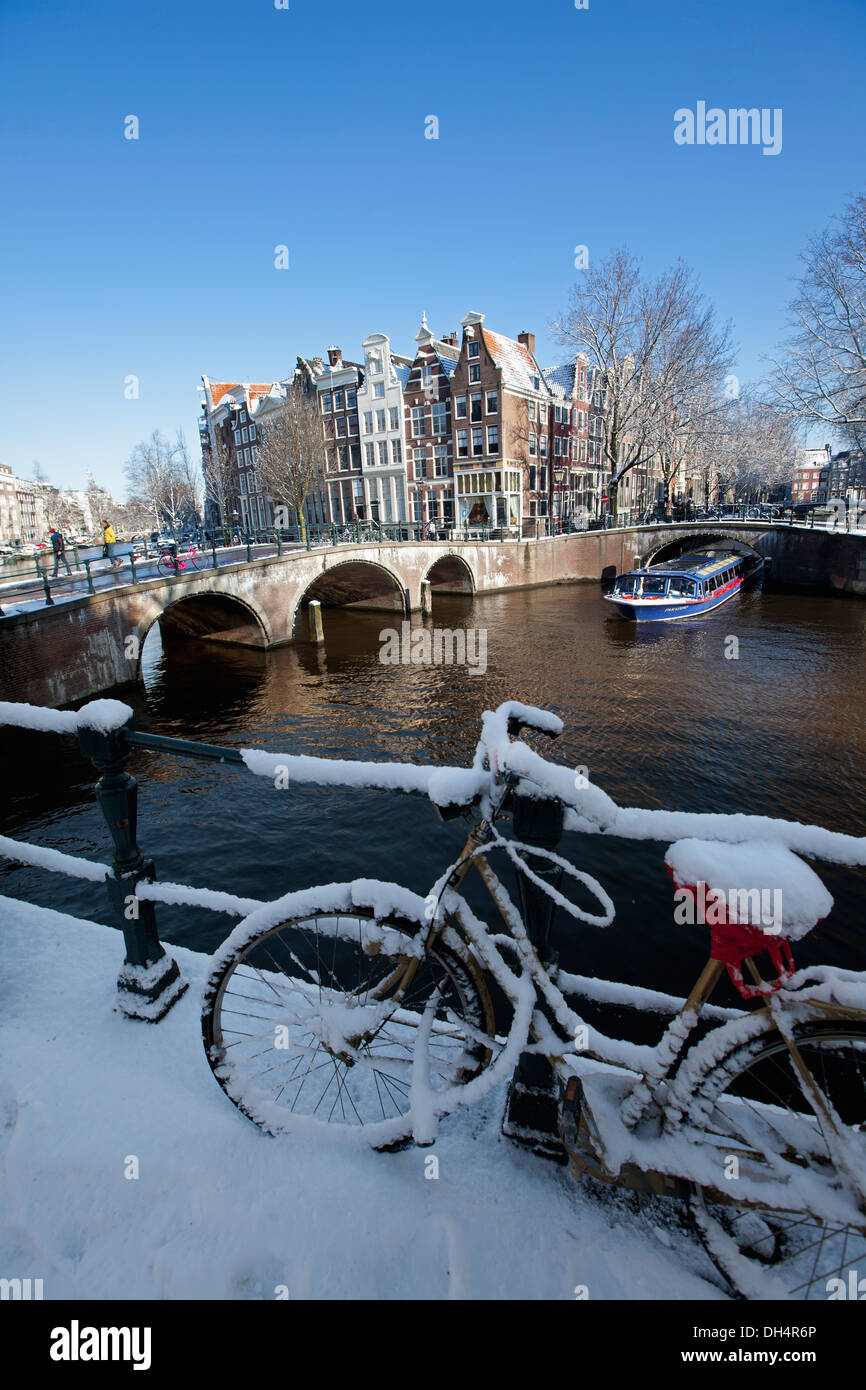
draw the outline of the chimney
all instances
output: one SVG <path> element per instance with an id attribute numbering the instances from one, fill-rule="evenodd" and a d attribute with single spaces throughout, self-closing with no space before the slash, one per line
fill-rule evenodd
<path id="1" fill-rule="evenodd" d="M 319 356 L 312 358 L 312 364 L 316 371 L 321 372 L 323 365 L 323 359 Z"/>
<path id="2" fill-rule="evenodd" d="M 524 331 L 518 334 L 517 341 L 527 348 L 530 354 L 534 357 L 535 353 L 535 337 L 534 333 Z"/>
<path id="3" fill-rule="evenodd" d="M 330 366 L 335 367 L 341 365 L 342 361 L 341 350 L 338 346 L 332 346 L 328 348 L 328 355 Z"/>

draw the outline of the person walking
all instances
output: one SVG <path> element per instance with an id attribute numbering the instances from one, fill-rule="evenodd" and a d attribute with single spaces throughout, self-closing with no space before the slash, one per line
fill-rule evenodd
<path id="1" fill-rule="evenodd" d="M 113 526 L 107 519 L 103 519 L 103 539 L 104 543 L 103 552 L 103 558 L 108 558 L 111 563 L 111 568 L 120 568 L 120 561 L 114 557 L 114 552 L 113 548 L 116 541 L 116 534 Z"/>
<path id="2" fill-rule="evenodd" d="M 57 579 L 59 570 L 59 566 L 61 562 L 65 565 L 67 573 L 71 578 L 72 572 L 66 553 L 64 536 L 53 526 L 50 530 L 50 540 L 54 556 L 54 568 L 52 578 Z"/>

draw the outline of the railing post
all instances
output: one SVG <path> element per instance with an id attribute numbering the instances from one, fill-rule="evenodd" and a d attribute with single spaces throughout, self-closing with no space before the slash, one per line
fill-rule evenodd
<path id="1" fill-rule="evenodd" d="M 41 568 L 37 557 L 35 563 L 37 573 L 42 580 L 45 596 L 45 600 L 46 606 L 50 606 L 54 604 L 49 585 L 47 575 L 47 567 L 44 573 Z"/>
<path id="2" fill-rule="evenodd" d="M 218 566 L 215 543 L 215 540 L 212 538 L 211 546 L 213 569 L 216 570 Z"/>
<path id="3" fill-rule="evenodd" d="M 174 959 L 166 953 L 159 940 L 154 904 L 135 895 L 139 882 L 155 879 L 155 865 L 145 860 L 136 840 L 138 790 L 136 780 L 125 771 L 130 751 L 123 732 L 134 729 L 133 717 L 121 728 L 101 728 L 96 720 L 92 726 L 87 725 L 87 705 L 79 714 L 79 742 L 82 754 L 93 762 L 101 775 L 96 787 L 96 797 L 114 842 L 113 873 L 105 880 L 109 898 L 123 931 L 126 953 L 117 981 L 118 1007 L 127 1017 L 155 1022 L 162 1018 L 188 987 Z"/>
<path id="4" fill-rule="evenodd" d="M 134 556 L 132 552 L 130 552 L 130 558 L 131 578 L 133 584 L 137 583 L 137 579 L 135 567 L 135 563 Z"/>
<path id="5" fill-rule="evenodd" d="M 251 563 L 252 558 L 251 547 L 251 540 L 249 531 L 247 531 L 246 540 L 247 563 Z"/>
<path id="6" fill-rule="evenodd" d="M 95 593 L 90 567 L 92 562 L 91 560 L 87 559 L 84 562 L 86 572 L 88 592 L 91 594 Z"/>

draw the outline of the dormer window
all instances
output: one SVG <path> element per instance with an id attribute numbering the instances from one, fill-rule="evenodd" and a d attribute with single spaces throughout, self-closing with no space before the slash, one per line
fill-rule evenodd
<path id="1" fill-rule="evenodd" d="M 540 391 L 540 380 L 538 376 L 533 376 L 533 387 L 536 391 Z"/>

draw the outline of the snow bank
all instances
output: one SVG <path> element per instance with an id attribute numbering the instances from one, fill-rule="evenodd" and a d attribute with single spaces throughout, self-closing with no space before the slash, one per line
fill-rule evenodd
<path id="1" fill-rule="evenodd" d="M 282 1285 L 292 1299 L 574 1299 L 575 1285 L 586 1285 L 591 1299 L 719 1299 L 705 1255 L 678 1229 L 662 1203 L 651 1216 L 583 1191 L 554 1166 L 516 1149 L 498 1136 L 504 1086 L 479 1105 L 443 1121 L 435 1147 L 389 1155 L 261 1134 L 226 1100 L 209 1070 L 201 1043 L 197 997 L 209 964 L 205 956 L 173 946 L 172 953 L 192 987 L 158 1026 L 132 1022 L 113 1010 L 122 939 L 111 929 L 0 897 L 4 939 L 4 1007 L 0 1027 L 0 1098 L 7 1123 L 0 1127 L 0 1166 L 5 1203 L 0 1238 L 3 1272 L 43 1278 L 45 1299 L 273 1299 Z M 439 1177 L 427 1178 L 434 1156 Z"/>

